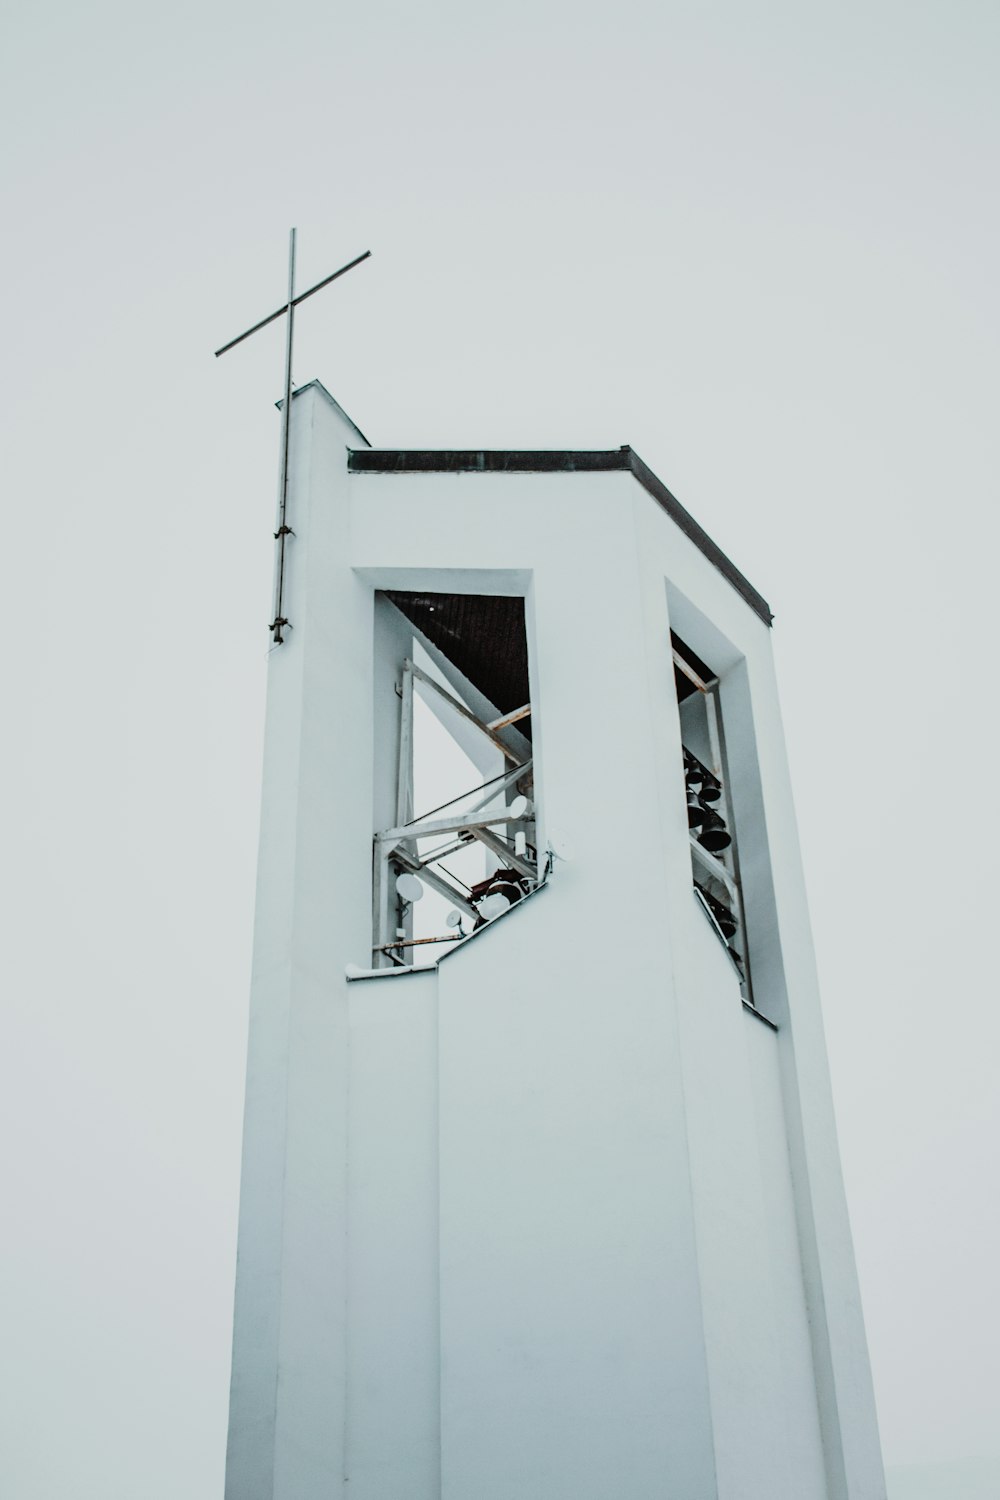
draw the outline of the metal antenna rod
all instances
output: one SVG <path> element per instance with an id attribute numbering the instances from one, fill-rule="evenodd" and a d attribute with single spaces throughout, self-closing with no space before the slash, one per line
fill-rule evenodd
<path id="1" fill-rule="evenodd" d="M 276 570 L 274 617 L 270 626 L 276 645 L 284 642 L 283 629 L 291 627 L 283 612 L 285 553 L 286 538 L 294 533 L 287 520 L 292 381 L 293 326 L 295 307 L 368 258 L 372 252 L 366 251 L 296 297 L 295 290 L 296 229 L 290 230 L 288 290 L 287 303 L 215 351 L 215 357 L 220 356 L 280 317 L 287 315 L 284 398 L 282 405 L 281 459 L 278 512 L 278 529 L 274 534 L 278 547 Z"/>
<path id="2" fill-rule="evenodd" d="M 282 612 L 286 537 L 292 533 L 286 522 L 292 389 L 292 360 L 294 327 L 296 228 L 290 229 L 285 366 L 285 386 L 282 410 L 282 451 L 278 514 L 279 526 L 275 536 L 279 547 L 276 570 L 275 603 L 274 618 L 270 627 L 276 644 L 283 644 L 282 629 L 289 624 Z"/>

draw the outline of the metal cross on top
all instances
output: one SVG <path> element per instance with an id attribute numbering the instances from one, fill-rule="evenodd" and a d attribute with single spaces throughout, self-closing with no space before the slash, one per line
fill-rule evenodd
<path id="1" fill-rule="evenodd" d="M 292 389 L 292 362 L 294 311 L 299 304 L 368 258 L 372 252 L 366 251 L 301 294 L 295 295 L 295 273 L 296 229 L 290 230 L 288 296 L 285 304 L 241 334 L 215 351 L 215 357 L 220 356 L 281 316 L 287 316 L 284 395 L 282 408 L 281 462 L 278 513 L 278 529 L 274 535 L 279 547 L 276 566 L 274 618 L 269 626 L 276 645 L 284 642 L 283 629 L 291 627 L 283 612 L 284 567 L 286 538 L 295 534 L 287 523 L 287 506 L 290 420 Z"/>

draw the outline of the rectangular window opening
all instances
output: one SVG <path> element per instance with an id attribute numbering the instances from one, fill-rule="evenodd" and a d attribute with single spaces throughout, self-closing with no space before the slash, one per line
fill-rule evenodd
<path id="1" fill-rule="evenodd" d="M 743 1000 L 752 1005 L 744 908 L 741 886 L 717 675 L 672 631 L 671 642 L 681 729 L 683 768 L 694 891 L 705 915 L 737 973 Z"/>
<path id="2" fill-rule="evenodd" d="M 534 890 L 543 878 L 536 842 L 527 641 L 523 597 L 427 593 L 392 590 L 378 596 L 392 612 L 394 649 L 387 661 L 398 703 L 391 826 L 376 827 L 374 849 L 372 965 L 376 968 L 433 966 L 456 942 L 478 932 Z"/>

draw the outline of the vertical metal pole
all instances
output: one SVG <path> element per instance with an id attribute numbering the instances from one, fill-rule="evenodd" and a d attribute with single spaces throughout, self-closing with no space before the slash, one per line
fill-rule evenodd
<path id="1" fill-rule="evenodd" d="M 408 660 L 404 665 L 401 686 L 400 721 L 397 773 L 396 826 L 404 824 L 411 818 L 413 809 L 413 677 Z"/>
<path id="2" fill-rule="evenodd" d="M 285 385 L 282 413 L 282 452 L 279 497 L 278 530 L 275 534 L 278 546 L 274 620 L 271 627 L 276 645 L 283 643 L 283 629 L 289 622 L 283 615 L 283 592 L 286 537 L 293 534 L 287 523 L 287 506 L 292 385 L 292 367 L 295 285 L 296 228 L 291 228 L 290 232 L 286 338 Z"/>
<path id="3" fill-rule="evenodd" d="M 392 967 L 392 961 L 387 953 L 382 951 L 382 945 L 388 941 L 386 908 L 389 869 L 383 842 L 376 836 L 373 846 L 373 881 L 372 896 L 373 918 L 372 926 L 373 932 L 372 957 L 371 964 L 373 968 Z"/>
<path id="4" fill-rule="evenodd" d="M 413 817 L 413 776 L 414 682 L 410 661 L 406 660 L 403 667 L 400 706 L 400 732 L 398 752 L 396 818 L 397 825 L 403 825 Z M 391 890 L 388 896 L 390 917 L 394 929 L 398 921 L 399 905 L 395 891 Z M 406 938 L 413 937 L 413 905 L 407 905 L 404 909 L 402 925 L 406 928 Z M 408 853 L 419 859 L 419 848 L 416 841 L 409 841 L 400 846 Z M 398 932 L 391 930 L 383 940 L 387 942 L 396 937 Z M 387 879 L 392 869 L 386 869 Z"/>
<path id="5" fill-rule="evenodd" d="M 744 1000 L 753 1005 L 752 987 L 737 834 L 729 788 L 729 771 L 726 753 L 723 721 L 718 697 L 719 687 L 717 681 L 705 695 L 709 735 L 715 773 L 720 779 L 722 794 L 719 804 L 724 820 L 732 839 L 731 846 L 717 856 L 733 877 L 736 890 L 733 913 L 738 923 L 738 931 L 736 935 L 737 951 L 742 950 L 745 978 L 742 988 Z"/>

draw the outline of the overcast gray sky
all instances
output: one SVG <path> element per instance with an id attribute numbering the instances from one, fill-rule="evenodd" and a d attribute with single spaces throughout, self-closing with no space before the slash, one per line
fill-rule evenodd
<path id="1" fill-rule="evenodd" d="M 222 1489 L 248 981 L 281 372 L 280 326 L 216 362 L 211 350 L 283 300 L 288 226 L 300 227 L 300 286 L 370 246 L 373 260 L 302 309 L 295 377 L 319 376 L 376 445 L 635 447 L 770 601 L 817 944 L 845 1170 L 893 1500 L 985 1500 L 1000 1493 L 997 910 L 996 671 L 999 8 L 988 0 L 717 3 L 332 5 L 56 4 L 12 14 L 0 53 L 4 172 L 2 396 L 5 576 L 3 1171 L 0 1487 L 6 1500 L 218 1500 Z"/>

